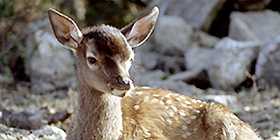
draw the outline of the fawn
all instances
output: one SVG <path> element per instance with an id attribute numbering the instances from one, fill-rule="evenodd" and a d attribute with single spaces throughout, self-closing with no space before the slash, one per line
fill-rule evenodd
<path id="1" fill-rule="evenodd" d="M 65 15 L 53 9 L 48 10 L 49 19 L 55 36 L 62 45 L 72 50 L 77 59 L 78 95 L 78 106 L 70 129 L 67 133 L 67 139 L 71 140 L 84 139 L 95 139 L 99 140 L 104 139 L 108 140 L 117 139 L 124 139 L 128 140 L 133 139 L 139 140 L 146 139 L 171 140 L 187 139 L 194 140 L 253 140 L 260 139 L 250 126 L 240 120 L 224 106 L 217 104 L 204 102 L 169 91 L 144 87 L 134 87 L 132 81 L 129 76 L 129 71 L 134 55 L 133 49 L 139 46 L 145 42 L 152 32 L 155 26 L 159 13 L 159 9 L 155 6 L 150 13 L 133 21 L 130 24 L 119 30 L 114 27 L 106 25 L 95 26 L 87 28 L 81 31 L 75 22 Z"/>

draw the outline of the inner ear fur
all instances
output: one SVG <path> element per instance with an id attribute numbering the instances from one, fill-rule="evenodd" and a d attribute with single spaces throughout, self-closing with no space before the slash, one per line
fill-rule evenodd
<path id="1" fill-rule="evenodd" d="M 60 43 L 67 48 L 71 49 L 72 50 L 77 50 L 75 49 L 79 46 L 78 45 L 82 39 L 82 33 L 78 26 L 72 19 L 65 15 L 61 13 L 54 9 L 49 9 L 48 11 L 48 15 L 51 25 L 53 31 L 55 36 Z"/>
<path id="2" fill-rule="evenodd" d="M 121 29 L 122 34 L 126 37 L 127 40 L 131 47 L 135 48 L 141 45 L 147 40 L 154 29 L 159 14 L 159 10 L 157 6 L 155 6 L 151 11 L 151 12 L 146 15 L 139 18 L 135 20 L 126 26 Z"/>

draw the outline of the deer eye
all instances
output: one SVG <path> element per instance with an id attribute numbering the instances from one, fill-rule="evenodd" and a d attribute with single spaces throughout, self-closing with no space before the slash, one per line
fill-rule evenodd
<path id="1" fill-rule="evenodd" d="M 92 57 L 88 57 L 87 59 L 90 64 L 95 64 L 97 62 L 96 58 Z"/>

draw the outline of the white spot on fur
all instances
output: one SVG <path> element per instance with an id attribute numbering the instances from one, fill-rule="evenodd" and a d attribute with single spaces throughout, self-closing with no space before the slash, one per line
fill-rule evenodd
<path id="1" fill-rule="evenodd" d="M 192 129 L 195 131 L 196 131 L 199 129 L 197 128 Z"/>
<path id="2" fill-rule="evenodd" d="M 181 111 L 177 112 L 182 116 L 186 116 L 187 115 L 183 112 Z"/>
<path id="3" fill-rule="evenodd" d="M 173 117 L 174 116 L 174 112 L 173 111 L 169 109 L 168 111 L 169 115 L 169 116 Z"/>
<path id="4" fill-rule="evenodd" d="M 196 119 L 198 117 L 196 116 L 191 116 L 190 119 Z"/>
<path id="5" fill-rule="evenodd" d="M 200 104 L 199 107 L 203 107 L 203 104 Z"/>
<path id="6" fill-rule="evenodd" d="M 201 114 L 200 117 L 202 118 L 204 115 L 205 114 Z"/>
<path id="7" fill-rule="evenodd" d="M 187 107 L 187 105 L 182 103 L 181 102 L 181 106 L 186 107 Z"/>
<path id="8" fill-rule="evenodd" d="M 182 99 L 178 97 L 174 98 L 178 101 L 182 101 Z"/>
<path id="9" fill-rule="evenodd" d="M 151 103 L 155 103 L 159 101 L 158 99 L 154 98 L 151 100 Z"/>
<path id="10" fill-rule="evenodd" d="M 187 138 L 187 135 L 185 134 L 182 135 L 183 138 Z"/>
<path id="11" fill-rule="evenodd" d="M 181 100 L 186 100 L 186 97 L 182 96 L 179 96 L 179 98 L 183 99 Z"/>
<path id="12" fill-rule="evenodd" d="M 233 119 L 238 119 L 234 114 L 230 114 L 230 117 Z"/>
<path id="13" fill-rule="evenodd" d="M 136 110 L 140 109 L 139 108 L 139 105 L 135 105 L 134 108 Z"/>
<path id="14" fill-rule="evenodd" d="M 146 138 L 150 138 L 151 137 L 151 133 L 144 127 L 142 128 L 144 133 L 146 137 Z"/>
<path id="15" fill-rule="evenodd" d="M 185 104 L 190 104 L 192 103 L 188 101 L 184 101 Z"/>
<path id="16" fill-rule="evenodd" d="M 173 103 L 169 100 L 168 100 L 164 103 L 167 105 Z"/>
<path id="17" fill-rule="evenodd" d="M 168 118 L 166 119 L 167 123 L 171 124 L 172 122 L 172 120 Z"/>
<path id="18" fill-rule="evenodd" d="M 170 107 L 176 112 L 179 110 L 175 107 L 176 106 L 171 105 Z"/>
<path id="19" fill-rule="evenodd" d="M 188 133 L 185 135 L 189 136 L 193 133 L 189 132 L 186 132 Z"/>
<path id="20" fill-rule="evenodd" d="M 197 110 L 194 112 L 199 113 L 200 113 L 200 110 Z"/>
<path id="21" fill-rule="evenodd" d="M 167 98 L 170 98 L 170 95 L 168 94 L 164 96 Z"/>
<path id="22" fill-rule="evenodd" d="M 183 130 L 187 130 L 189 128 L 185 125 L 183 125 L 182 128 Z"/>
<path id="23" fill-rule="evenodd" d="M 147 96 L 145 96 L 143 102 L 147 102 L 149 99 L 149 97 Z"/>
<path id="24" fill-rule="evenodd" d="M 153 97 L 159 97 L 161 95 L 156 94 L 153 94 Z"/>
<path id="25" fill-rule="evenodd" d="M 161 100 L 158 102 L 162 105 L 164 105 L 164 102 Z"/>
<path id="26" fill-rule="evenodd" d="M 134 93 L 137 95 L 142 95 L 143 93 L 143 91 L 139 91 L 139 92 Z"/>
<path id="27" fill-rule="evenodd" d="M 196 103 L 197 103 L 197 100 L 193 99 L 192 98 L 191 102 Z"/>

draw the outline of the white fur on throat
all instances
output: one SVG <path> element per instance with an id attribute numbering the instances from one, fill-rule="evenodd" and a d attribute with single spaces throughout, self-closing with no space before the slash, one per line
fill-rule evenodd
<path id="1" fill-rule="evenodd" d="M 113 140 L 114 139 L 119 139 L 121 136 L 123 127 L 122 124 L 122 118 L 121 103 L 121 99 L 123 98 L 115 96 L 109 93 L 110 94 L 106 94 L 102 95 L 102 100 L 104 103 L 106 107 L 104 108 L 103 113 L 106 113 L 102 116 L 104 116 L 104 118 L 100 118 L 104 120 L 103 126 L 101 131 L 106 132 L 101 135 L 103 135 L 103 139 Z"/>

